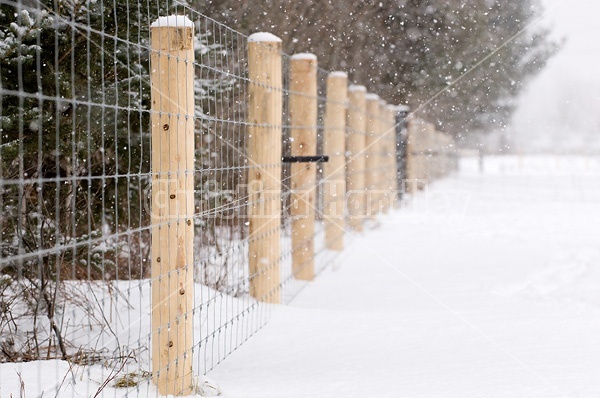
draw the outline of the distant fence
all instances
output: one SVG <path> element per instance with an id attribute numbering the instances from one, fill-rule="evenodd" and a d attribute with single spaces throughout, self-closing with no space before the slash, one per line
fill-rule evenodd
<path id="1" fill-rule="evenodd" d="M 404 192 L 411 193 L 418 189 L 422 189 L 428 181 L 432 181 L 443 177 L 449 172 L 458 169 L 458 159 L 455 154 L 456 148 L 452 137 L 436 130 L 434 125 L 413 117 L 413 119 L 408 120 L 406 134 L 406 143 L 405 150 L 406 154 L 405 171 L 405 181 Z"/>
<path id="2" fill-rule="evenodd" d="M 2 24 L 0 28 L 0 234 L 0 359 L 5 362 L 58 358 L 81 364 L 103 364 L 111 384 L 134 391 L 153 380 L 161 394 L 188 395 L 195 389 L 193 375 L 207 373 L 265 324 L 273 303 L 286 303 L 343 251 L 345 233 L 363 230 L 366 221 L 393 209 L 400 193 L 424 187 L 422 182 L 441 177 L 453 168 L 452 140 L 421 120 L 411 119 L 406 130 L 407 108 L 391 106 L 363 86 L 349 83 L 346 73 L 323 71 L 312 54 L 282 55 L 280 38 L 262 32 L 248 37 L 183 5 L 127 3 L 16 2 L 0 0 Z M 130 377 L 120 384 L 116 373 Z"/>

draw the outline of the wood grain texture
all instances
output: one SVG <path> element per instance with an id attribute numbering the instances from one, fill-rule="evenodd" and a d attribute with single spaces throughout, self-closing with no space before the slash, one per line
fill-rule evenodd
<path id="1" fill-rule="evenodd" d="M 194 205 L 194 74 L 193 27 L 151 27 L 152 50 L 151 57 L 151 66 L 152 200 L 152 248 L 151 253 L 152 275 L 152 373 L 153 379 L 162 395 L 189 395 L 193 393 L 192 355 L 193 339 L 193 249 L 194 229 L 193 225 Z"/>
<path id="2" fill-rule="evenodd" d="M 327 98 L 324 122 L 324 153 L 329 156 L 329 162 L 323 165 L 323 214 L 325 226 L 326 249 L 341 251 L 344 247 L 345 201 L 346 184 L 345 161 L 346 116 L 348 99 L 347 76 L 336 74 L 329 74 L 327 81 Z"/>
<path id="3" fill-rule="evenodd" d="M 366 170 L 366 180 L 365 184 L 367 193 L 367 204 L 366 216 L 370 218 L 374 217 L 379 211 L 380 187 L 379 183 L 382 177 L 379 172 L 381 160 L 380 149 L 381 142 L 380 137 L 380 101 L 378 97 L 368 97 L 366 101 L 367 124 L 366 133 L 366 162 L 365 166 Z"/>
<path id="4" fill-rule="evenodd" d="M 312 280 L 314 276 L 314 244 L 316 193 L 316 163 L 292 163 L 291 168 L 291 206 L 290 211 L 292 230 L 292 270 L 295 278 L 303 280 Z M 317 62 L 315 58 L 296 58 L 292 57 L 290 61 L 290 68 L 289 87 L 290 91 L 289 106 L 290 122 L 291 156 L 306 156 L 316 154 L 317 144 Z"/>
<path id="5" fill-rule="evenodd" d="M 281 167 L 282 145 L 282 84 L 281 41 L 249 41 L 248 46 L 248 89 L 249 93 L 248 104 L 248 151 L 247 155 L 249 164 L 248 179 L 249 214 L 249 256 L 250 294 L 259 301 L 274 303 L 280 303 L 280 246 L 281 224 Z"/>
<path id="6" fill-rule="evenodd" d="M 366 156 L 364 151 L 366 140 L 366 106 L 365 91 L 351 87 L 349 89 L 349 106 L 347 114 L 346 166 L 347 196 L 347 210 L 349 226 L 356 231 L 362 231 L 364 218 L 366 213 L 366 205 L 365 184 L 366 180 L 365 171 L 365 164 Z"/>

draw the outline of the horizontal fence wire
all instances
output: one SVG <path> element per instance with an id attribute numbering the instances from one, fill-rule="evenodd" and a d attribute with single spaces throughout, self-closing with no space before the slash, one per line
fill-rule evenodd
<path id="1" fill-rule="evenodd" d="M 94 397 L 100 388 L 115 388 L 112 396 L 160 395 L 154 386 L 171 367 L 188 366 L 195 375 L 208 373 L 267 323 L 277 296 L 286 305 L 309 283 L 297 277 L 310 264 L 316 276 L 339 259 L 342 252 L 326 248 L 327 200 L 323 163 L 314 164 L 314 233 L 299 242 L 294 239 L 294 182 L 300 173 L 281 156 L 292 156 L 293 126 L 290 112 L 290 99 L 306 95 L 290 90 L 290 55 L 280 53 L 282 81 L 268 88 L 281 97 L 281 121 L 267 126 L 250 119 L 249 93 L 262 85 L 250 76 L 250 37 L 195 10 L 184 2 L 120 1 L 0 1 L 0 363 L 58 359 L 77 365 L 78 377 L 104 382 L 83 385 L 76 393 Z M 361 118 L 387 126 L 373 145 L 354 153 L 341 153 L 347 159 L 377 158 L 376 167 L 355 169 L 346 164 L 341 172 L 349 182 L 355 175 L 388 176 L 371 189 L 389 192 L 391 180 L 406 174 L 407 130 L 382 114 L 375 116 L 344 101 L 347 112 L 360 112 Z M 151 23 L 168 15 L 186 16 L 193 26 L 193 61 L 152 46 Z M 155 91 L 151 77 L 180 79 L 179 72 L 190 66 L 194 85 L 181 91 L 193 97 L 193 110 L 155 111 L 156 99 L 167 94 Z M 178 172 L 157 170 L 165 137 L 176 127 L 192 129 L 190 145 L 178 141 L 174 144 L 193 155 L 193 162 Z M 157 190 L 188 179 L 193 185 L 185 212 L 174 218 L 157 218 Z M 155 310 L 168 298 L 156 295 L 157 289 L 182 280 L 191 274 L 192 286 L 182 282 L 172 294 L 178 297 L 192 292 L 190 304 L 178 316 L 156 328 Z M 325 152 L 325 115 L 328 105 L 327 82 L 331 72 L 317 67 L 316 102 L 317 114 L 314 127 L 317 155 L 329 155 Z M 179 268 L 158 274 L 155 269 L 184 244 L 171 245 L 162 237 L 188 227 L 193 231 L 192 256 L 187 256 Z M 186 352 L 157 367 L 153 345 L 165 337 L 171 346 L 186 343 Z M 275 242 L 277 258 L 255 269 L 249 260 L 265 239 Z M 258 198 L 251 181 L 258 172 L 277 182 L 277 196 Z M 278 141 L 263 148 L 261 163 L 248 150 L 255 147 L 259 130 L 280 134 Z M 264 222 L 258 230 L 251 216 L 262 205 L 276 210 L 275 222 Z M 256 295 L 256 281 L 274 269 L 278 280 L 264 292 Z M 48 370 L 58 382 L 44 392 L 55 394 L 63 387 L 64 373 L 59 366 Z M 183 343 L 170 337 L 185 323 L 193 321 L 193 330 Z M 174 61 L 176 75 L 155 75 L 157 64 Z M 305 263 L 294 263 L 295 254 L 308 245 L 315 251 Z M 367 142 L 368 130 L 354 131 L 346 130 Z M 187 27 L 185 19 L 175 19 L 174 28 Z M 395 151 L 401 136 L 401 152 Z"/>

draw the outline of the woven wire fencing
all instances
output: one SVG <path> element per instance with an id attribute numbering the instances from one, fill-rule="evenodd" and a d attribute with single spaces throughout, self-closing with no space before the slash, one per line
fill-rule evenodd
<path id="1" fill-rule="evenodd" d="M 286 303 L 340 255 L 346 219 L 356 231 L 362 229 L 364 219 L 392 208 L 397 193 L 395 112 L 381 103 L 377 116 L 368 112 L 363 87 L 338 100 L 328 99 L 328 80 L 333 74 L 314 65 L 314 94 L 294 91 L 291 70 L 295 57 L 271 51 L 281 57 L 260 73 L 281 78 L 268 84 L 254 80 L 251 73 L 250 47 L 257 53 L 274 49 L 194 10 L 184 2 L 102 1 L 0 1 L 0 363 L 59 359 L 77 367 L 78 378 L 72 377 L 72 394 L 127 396 L 191 393 L 203 387 L 192 375 L 206 374 L 267 323 L 274 303 Z M 340 159 L 343 165 L 327 169 L 327 163 L 286 163 L 281 158 L 298 156 L 297 134 L 311 136 L 314 154 Z M 260 111 L 251 101 L 260 94 L 280 97 L 279 123 L 266 124 L 255 120 Z M 38 372 L 53 375 L 54 384 L 43 389 L 57 393 L 64 385 L 66 367 L 37 361 Z M 354 137 L 356 145 L 349 149 L 350 138 L 334 153 L 327 153 L 329 132 L 336 130 Z M 307 99 L 315 114 L 312 123 L 298 124 L 296 116 L 299 98 Z M 334 105 L 342 112 L 343 127 L 328 125 Z M 331 210 L 340 194 L 356 208 Z M 258 174 L 269 178 L 260 182 L 273 187 L 252 185 Z M 311 232 L 298 239 L 297 230 L 309 226 Z M 352 102 L 352 93 L 362 94 L 362 105 Z M 156 25 L 159 16 L 180 15 L 166 20 Z M 15 377 L 0 373 L 0 384 Z M 267 208 L 266 217 L 257 217 L 257 209 Z M 181 45 L 169 53 L 166 42 Z M 186 97 L 173 108 L 169 102 L 180 97 Z M 298 203 L 306 205 L 307 213 L 298 213 Z M 191 47 L 183 45 L 189 30 Z"/>

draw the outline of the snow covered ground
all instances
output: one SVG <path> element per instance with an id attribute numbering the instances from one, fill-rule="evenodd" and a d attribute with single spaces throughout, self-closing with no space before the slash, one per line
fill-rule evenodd
<path id="1" fill-rule="evenodd" d="M 499 157 L 486 159 L 484 173 L 479 173 L 477 160 L 463 160 L 460 173 L 430 185 L 427 190 L 406 201 L 397 210 L 373 224 L 364 233 L 349 237 L 343 256 L 301 292 L 289 306 L 275 306 L 269 323 L 207 375 L 220 386 L 226 398 L 415 397 L 600 397 L 600 231 L 600 159 L 545 157 Z M 99 367 L 70 369 L 64 360 L 18 364 L 0 364 L 0 397 L 20 397 L 17 371 L 23 379 L 27 398 L 39 396 L 78 397 L 93 396 L 109 371 Z M 157 396 L 153 386 L 143 383 L 128 396 Z M 108 387 L 100 395 L 106 397 L 123 396 L 127 390 Z"/>
<path id="2" fill-rule="evenodd" d="M 463 161 L 461 174 L 435 183 L 367 233 L 354 237 L 345 257 L 300 294 L 291 306 L 279 308 L 265 328 L 209 374 L 230 398 L 362 397 L 600 397 L 600 215 L 600 162 L 591 158 L 506 157 L 486 160 L 484 174 L 479 173 L 476 161 Z"/>

